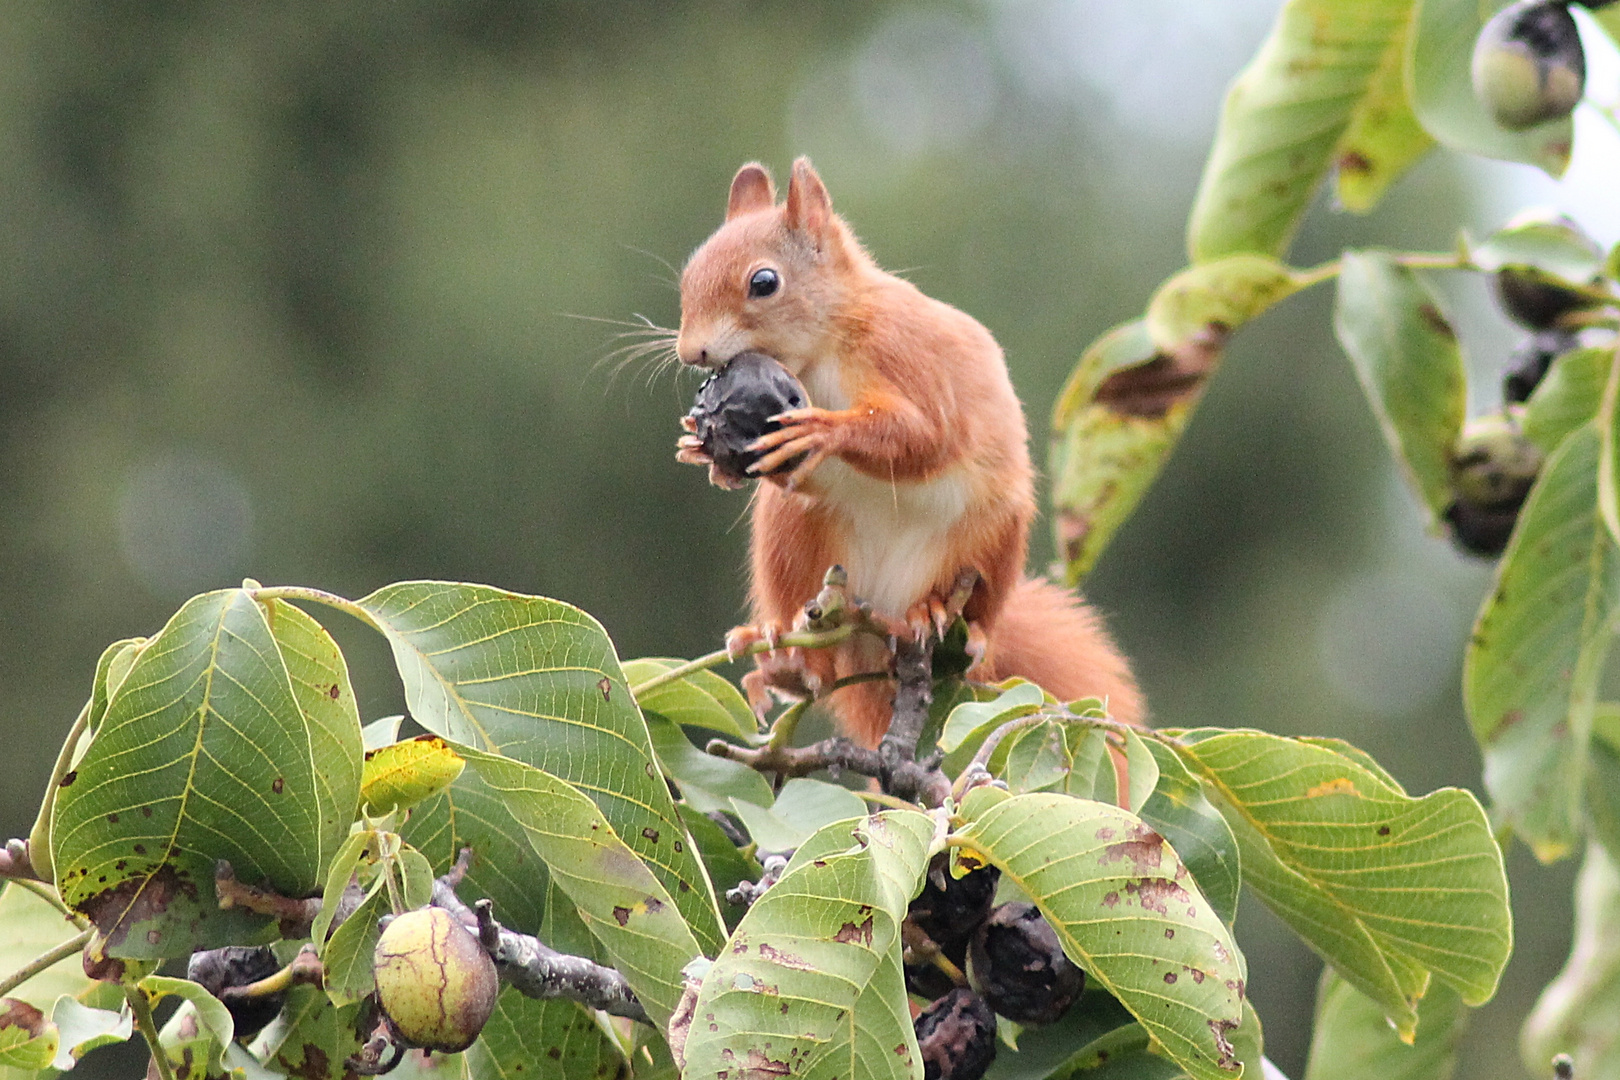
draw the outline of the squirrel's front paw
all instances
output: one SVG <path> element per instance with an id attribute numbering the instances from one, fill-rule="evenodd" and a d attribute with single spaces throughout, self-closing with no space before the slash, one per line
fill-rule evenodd
<path id="1" fill-rule="evenodd" d="M 837 429 L 832 412 L 814 407 L 787 411 L 772 417 L 781 427 L 762 436 L 749 445 L 748 450 L 763 455 L 747 469 L 752 476 L 766 475 L 781 483 L 790 490 L 798 486 L 819 464 L 837 450 Z M 775 472 L 802 456 L 803 460 L 784 473 Z"/>
<path id="2" fill-rule="evenodd" d="M 679 463 L 708 466 L 708 480 L 712 485 L 729 490 L 734 490 L 747 486 L 744 481 L 722 470 L 703 447 L 701 439 L 692 433 L 682 436 L 677 442 L 676 459 Z"/>

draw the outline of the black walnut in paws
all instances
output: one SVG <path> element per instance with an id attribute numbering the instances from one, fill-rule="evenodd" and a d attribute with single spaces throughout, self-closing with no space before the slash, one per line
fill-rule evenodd
<path id="1" fill-rule="evenodd" d="M 703 449 L 721 473 L 739 482 L 756 478 L 746 470 L 764 455 L 747 449 L 758 438 L 782 427 L 770 418 L 784 412 L 805 407 L 809 402 L 804 388 L 790 372 L 771 357 L 754 351 L 738 354 L 700 386 L 690 414 Z M 802 454 L 772 472 L 787 472 L 802 460 Z"/>

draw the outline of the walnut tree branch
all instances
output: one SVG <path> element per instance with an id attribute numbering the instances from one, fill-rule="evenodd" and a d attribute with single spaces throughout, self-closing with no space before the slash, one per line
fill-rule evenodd
<path id="1" fill-rule="evenodd" d="M 649 1024 L 653 1023 L 621 973 L 584 958 L 555 951 L 531 935 L 517 933 L 500 926 L 493 917 L 489 900 L 480 900 L 471 908 L 461 901 L 443 877 L 435 881 L 431 901 L 476 932 L 495 963 L 501 978 L 526 996 L 536 998 L 567 998 L 608 1013 Z"/>

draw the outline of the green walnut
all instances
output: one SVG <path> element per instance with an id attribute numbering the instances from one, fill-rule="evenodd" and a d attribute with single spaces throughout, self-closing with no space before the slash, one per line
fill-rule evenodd
<path id="1" fill-rule="evenodd" d="M 1585 60 L 1576 25 L 1564 0 L 1521 0 L 1498 12 L 1481 30 L 1473 51 L 1471 71 L 1475 95 L 1501 127 L 1517 131 L 1569 115 L 1584 93 Z"/>
<path id="2" fill-rule="evenodd" d="M 406 1040 L 420 1047 L 445 1052 L 463 1051 L 475 1041 L 494 1008 L 500 981 L 493 962 L 476 937 L 441 908 L 429 907 L 399 915 L 383 930 L 374 952 L 374 969 L 379 1003 Z"/>

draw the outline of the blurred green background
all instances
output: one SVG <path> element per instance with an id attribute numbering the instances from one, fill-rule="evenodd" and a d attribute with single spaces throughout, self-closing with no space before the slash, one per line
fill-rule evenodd
<path id="1" fill-rule="evenodd" d="M 186 596 L 251 577 L 359 595 L 394 579 L 447 576 L 563 598 L 599 616 L 626 656 L 707 652 L 742 614 L 746 500 L 673 463 L 672 446 L 697 377 L 614 360 L 614 320 L 678 321 L 677 267 L 718 222 L 736 165 L 811 154 L 843 212 L 882 263 L 980 318 L 1004 344 L 1038 450 L 1059 385 L 1089 339 L 1140 310 L 1157 282 L 1183 264 L 1182 229 L 1225 86 L 1265 34 L 1277 2 L 1018 0 L 930 4 L 739 0 L 687 3 L 532 2 L 80 3 L 6 5 L 0 28 L 0 721 L 13 758 L 0 792 L 0 835 L 26 834 L 43 780 L 106 642 L 155 631 Z M 1223 725 L 1345 737 L 1371 752 L 1414 792 L 1479 780 L 1458 694 L 1462 642 L 1490 572 L 1426 533 L 1328 328 L 1329 294 L 1296 299 L 1241 335 L 1169 469 L 1087 585 L 1137 664 L 1158 724 Z M 1345 243 L 1448 247 L 1457 227 L 1491 228 L 1525 195 L 1581 202 L 1580 185 L 1555 189 L 1518 170 L 1432 156 L 1367 220 L 1335 215 L 1323 197 L 1292 253 L 1300 264 L 1330 257 Z M 1517 1076 L 1516 1026 L 1568 950 L 1570 865 L 1540 869 L 1518 849 L 1512 866 L 1520 945 L 1499 999 L 1474 1021 L 1461 1067 L 1472 1078 Z M 1318 962 L 1250 897 L 1239 923 L 1272 1058 L 1300 1077 Z M 1476 281 L 1442 281 L 1476 371 L 1475 408 L 1496 404 L 1495 372 L 1514 337 Z M 381 646 L 341 625 L 369 718 L 399 708 Z M 1031 565 L 1053 556 L 1043 530 Z"/>

